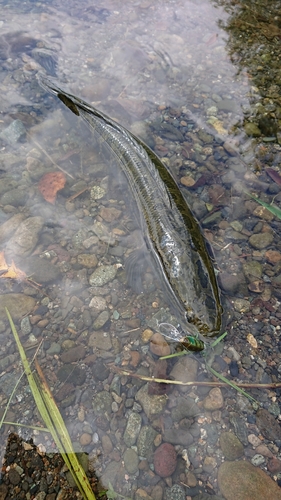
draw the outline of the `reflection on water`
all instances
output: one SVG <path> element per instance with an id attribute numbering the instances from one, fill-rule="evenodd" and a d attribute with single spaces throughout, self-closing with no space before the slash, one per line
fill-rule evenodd
<path id="1" fill-rule="evenodd" d="M 134 500 L 204 499 L 215 493 L 220 498 L 280 498 L 281 446 L 279 388 L 258 388 L 258 384 L 280 383 L 280 219 L 247 195 L 255 193 L 262 202 L 280 204 L 279 157 L 279 15 L 277 2 L 264 3 L 206 2 L 110 2 L 61 2 L 1 2 L 0 87 L 2 98 L 0 129 L 0 242 L 1 246 L 0 293 L 0 336 L 1 410 L 5 408 L 21 372 L 18 355 L 5 318 L 5 305 L 10 310 L 30 360 L 38 349 L 37 357 L 57 401 L 77 451 L 86 452 L 105 488 L 110 482 L 115 491 Z M 226 339 L 205 353 L 162 360 L 158 359 L 178 349 L 176 344 L 166 342 L 158 328 L 161 323 L 177 324 L 149 256 L 136 263 L 144 292 L 137 294 L 128 287 L 124 264 L 126 257 L 139 246 L 141 232 L 133 199 L 117 162 L 84 125 L 41 90 L 35 77 L 39 70 L 56 77 L 75 93 L 111 115 L 147 142 L 176 176 L 182 190 L 214 250 L 229 320 Z M 31 425 L 40 425 L 27 383 L 22 379 L 9 407 L 8 421 Z M 206 358 L 213 369 L 232 380 L 255 385 L 246 389 L 260 404 L 260 409 L 230 387 L 211 387 L 203 384 L 214 380 L 206 369 Z M 45 447 L 47 454 L 43 459 L 51 462 L 53 443 L 46 433 L 4 424 L 1 436 L 2 450 L 10 430 Z M 17 485 L 10 478 L 9 495 L 15 487 L 19 498 L 26 498 L 28 471 L 16 468 L 12 453 L 8 466 L 20 476 Z M 66 183 L 55 195 L 55 203 L 46 202 L 46 193 L 56 182 L 46 182 L 46 173 L 61 173 Z M 186 382 L 195 381 L 201 385 L 171 385 L 143 380 L 143 376 Z M 32 480 L 38 486 L 43 476 L 39 466 Z M 52 492 L 49 482 L 43 491 L 56 498 L 60 485 Z M 30 489 L 31 500 L 37 494 Z"/>

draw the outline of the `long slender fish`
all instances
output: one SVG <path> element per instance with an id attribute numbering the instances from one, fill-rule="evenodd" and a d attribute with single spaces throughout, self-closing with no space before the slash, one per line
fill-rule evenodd
<path id="1" fill-rule="evenodd" d="M 79 98 L 67 93 L 46 77 L 40 77 L 39 81 L 42 87 L 56 96 L 75 114 L 82 117 L 93 130 L 100 135 L 116 155 L 127 178 L 131 189 L 136 200 L 140 215 L 145 222 L 146 230 L 145 241 L 158 269 L 163 277 L 166 289 L 171 297 L 179 312 L 184 315 L 185 325 L 185 330 L 192 335 L 200 333 L 206 336 L 216 335 L 221 330 L 222 310 L 219 290 L 212 261 L 199 225 L 188 206 L 174 178 L 154 152 L 138 138 L 102 112 L 97 110 Z"/>

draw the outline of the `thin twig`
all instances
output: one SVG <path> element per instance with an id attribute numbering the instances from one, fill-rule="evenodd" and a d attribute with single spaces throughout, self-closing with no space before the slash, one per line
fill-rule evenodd
<path id="1" fill-rule="evenodd" d="M 122 369 L 116 366 L 111 366 L 112 371 L 118 373 L 122 375 L 128 376 L 149 382 L 152 382 L 169 384 L 185 386 L 198 386 L 221 387 L 229 387 L 229 384 L 222 382 L 192 381 L 184 382 L 177 380 L 161 379 L 142 375 Z M 281 388 L 281 383 L 256 384 L 250 383 L 235 383 L 238 387 L 245 388 L 257 388 L 274 389 Z"/>
<path id="2" fill-rule="evenodd" d="M 54 166 L 63 172 L 70 177 L 70 178 L 75 179 L 73 176 L 64 169 L 57 164 L 47 152 L 28 132 L 27 131 L 27 135 L 34 143 L 47 157 L 52 163 Z"/>
<path id="3" fill-rule="evenodd" d="M 90 189 L 89 187 L 86 187 L 68 198 L 67 201 L 70 202 L 72 201 L 79 196 Z"/>

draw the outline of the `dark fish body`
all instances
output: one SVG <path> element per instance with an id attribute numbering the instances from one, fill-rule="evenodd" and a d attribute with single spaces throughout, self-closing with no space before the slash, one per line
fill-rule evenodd
<path id="1" fill-rule="evenodd" d="M 62 90 L 49 79 L 41 78 L 40 83 L 45 89 L 54 94 L 75 114 L 83 117 L 90 127 L 101 136 L 118 158 L 136 200 L 140 214 L 145 223 L 145 239 L 158 269 L 164 279 L 165 287 L 175 306 L 188 322 L 185 327 L 188 333 L 195 335 L 199 332 L 207 336 L 215 335 L 220 331 L 222 311 L 218 286 L 212 261 L 207 250 L 206 243 L 198 223 L 188 206 L 176 182 L 170 173 L 153 151 L 140 140 L 120 125 L 82 100 Z"/>

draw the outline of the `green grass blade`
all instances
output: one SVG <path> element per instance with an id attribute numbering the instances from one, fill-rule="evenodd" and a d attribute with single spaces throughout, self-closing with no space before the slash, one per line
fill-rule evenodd
<path id="1" fill-rule="evenodd" d="M 49 429 L 42 427 L 29 425 L 25 424 L 21 424 L 17 422 L 13 422 L 7 421 L 6 420 L 2 423 L 4 424 L 16 426 L 32 429 L 32 430 L 36 430 L 44 432 L 50 433 Z"/>
<path id="2" fill-rule="evenodd" d="M 280 219 L 281 219 L 281 210 L 278 206 L 271 204 L 269 204 L 261 200 L 257 197 L 253 195 L 246 191 L 246 194 L 253 199 L 258 203 L 268 210 L 275 216 Z"/>
<path id="3" fill-rule="evenodd" d="M 59 411 L 44 378 L 44 383 L 42 383 L 43 375 L 40 368 L 39 372 L 40 380 L 32 372 L 11 316 L 7 308 L 5 308 L 8 319 L 16 342 L 27 378 L 36 404 L 39 412 L 46 426 L 50 432 L 56 445 L 72 475 L 75 482 L 80 492 L 86 500 L 96 500 L 85 472 L 80 464 L 74 451 L 72 445 L 69 435 Z"/>
<path id="4" fill-rule="evenodd" d="M 37 385 L 24 351 L 14 324 L 9 312 L 7 308 L 5 308 L 8 319 L 16 342 L 20 355 L 26 376 L 27 376 L 30 387 L 35 401 L 40 414 L 47 428 L 50 428 L 51 422 L 50 418 L 43 400 L 42 399 L 39 389 Z"/>
<path id="5" fill-rule="evenodd" d="M 35 360 L 36 369 L 40 379 L 40 388 L 42 392 L 42 396 L 48 410 L 51 415 L 54 426 L 60 438 L 60 442 L 63 449 L 62 454 L 67 455 L 68 465 L 69 469 L 72 474 L 77 485 L 80 484 L 87 499 L 95 499 L 95 497 L 84 470 L 78 460 L 76 454 L 73 449 L 71 439 L 68 432 L 62 417 L 47 384 L 41 369 L 37 361 Z"/>
<path id="6" fill-rule="evenodd" d="M 228 332 L 225 332 L 219 336 L 215 341 L 211 343 L 211 347 L 213 348 L 225 338 Z"/>
<path id="7" fill-rule="evenodd" d="M 8 401 L 3 413 L 2 417 L 0 421 L 0 430 L 2 427 L 3 423 L 6 423 L 5 420 L 6 415 L 8 411 L 10 404 L 18 386 L 22 377 L 23 377 L 24 373 L 25 372 L 23 372 L 17 381 L 11 394 Z"/>
<path id="8" fill-rule="evenodd" d="M 206 365 L 208 369 L 214 375 L 222 381 L 227 384 L 246 397 L 256 403 L 259 404 L 258 401 L 245 391 L 234 383 L 219 373 L 208 365 Z"/>
<path id="9" fill-rule="evenodd" d="M 176 357 L 184 356 L 185 355 L 190 354 L 190 351 L 184 350 L 186 351 L 179 351 L 179 352 L 164 356 L 161 356 L 159 359 L 161 360 L 168 359 Z"/>

